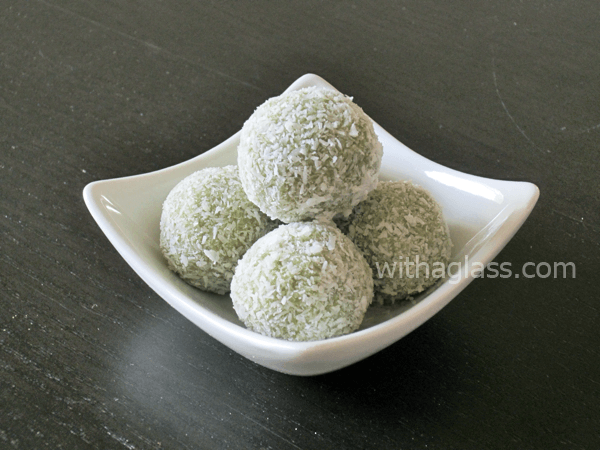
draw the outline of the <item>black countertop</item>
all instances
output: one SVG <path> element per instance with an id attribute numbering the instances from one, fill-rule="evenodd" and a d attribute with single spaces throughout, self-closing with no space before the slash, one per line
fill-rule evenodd
<path id="1" fill-rule="evenodd" d="M 264 2 L 8 0 L 1 4 L 0 92 L 0 448 L 131 449 L 330 449 L 600 449 L 600 344 L 598 295 L 593 283 L 600 265 L 598 160 L 600 131 L 600 18 L 597 5 L 571 1 L 489 2 Z M 400 341 L 362 362 L 324 376 L 292 377 L 256 365 L 217 342 L 171 308 L 131 270 L 99 229 L 83 204 L 82 189 L 91 181 L 150 172 L 190 159 L 233 135 L 259 104 L 282 91 L 304 73 L 316 73 L 347 94 L 392 135 L 423 156 L 456 170 L 492 178 L 531 181 L 541 189 L 540 200 L 526 223 L 495 260 L 513 265 L 573 262 L 576 276 L 540 278 L 478 279 L 432 319 Z"/>

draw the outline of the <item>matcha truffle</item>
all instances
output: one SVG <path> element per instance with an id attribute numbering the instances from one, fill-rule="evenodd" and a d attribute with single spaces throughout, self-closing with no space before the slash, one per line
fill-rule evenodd
<path id="1" fill-rule="evenodd" d="M 234 308 L 241 321 L 250 329 L 261 334 L 286 340 L 305 341 L 323 339 L 350 333 L 358 328 L 373 297 L 373 279 L 371 269 L 356 246 L 334 226 L 317 222 L 304 222 L 283 225 L 260 239 L 249 249 L 237 266 L 231 287 L 231 296 Z"/>
<path id="2" fill-rule="evenodd" d="M 257 108 L 243 126 L 238 151 L 238 162 L 242 184 L 250 200 L 269 216 L 287 223 L 318 218 L 331 218 L 338 214 L 349 216 L 353 207 L 366 197 L 369 192 L 376 187 L 382 156 L 382 146 L 375 133 L 372 121 L 349 97 L 329 89 L 311 87 L 285 93 L 269 100 Z"/>
<path id="3" fill-rule="evenodd" d="M 194 173 L 183 180 L 173 188 L 164 202 L 160 224 L 160 247 L 167 260 L 169 268 L 177 273 L 188 283 L 201 289 L 221 294 L 230 290 L 231 279 L 238 261 L 251 245 L 273 227 L 272 221 L 249 200 L 242 188 L 236 165 L 219 168 L 207 168 Z"/>
<path id="4" fill-rule="evenodd" d="M 381 182 L 363 203 L 359 204 L 350 218 L 347 234 L 363 253 L 373 271 L 375 287 L 375 300 L 379 303 L 390 303 L 422 292 L 444 276 L 451 254 L 451 242 L 448 229 L 438 204 L 426 190 L 409 182 Z"/>

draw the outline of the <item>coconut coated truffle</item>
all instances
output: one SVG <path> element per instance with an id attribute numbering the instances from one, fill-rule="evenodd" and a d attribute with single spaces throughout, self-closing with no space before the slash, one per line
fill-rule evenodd
<path id="1" fill-rule="evenodd" d="M 424 189 L 407 181 L 381 182 L 363 203 L 359 204 L 350 218 L 347 235 L 361 250 L 373 271 L 375 288 L 375 302 L 380 303 L 391 303 L 423 291 L 445 276 L 446 270 L 451 254 L 452 243 L 440 207 L 430 194 Z"/>
<path id="2" fill-rule="evenodd" d="M 317 222 L 304 222 L 283 225 L 258 240 L 240 260 L 231 284 L 231 296 L 236 313 L 247 328 L 264 335 L 287 340 L 304 341 L 323 339 L 350 333 L 358 328 L 373 297 L 373 279 L 371 269 L 356 246 L 334 226 Z"/>
<path id="3" fill-rule="evenodd" d="M 335 214 L 349 215 L 353 207 L 366 197 L 369 192 L 376 187 L 382 156 L 382 146 L 375 133 L 372 121 L 349 97 L 329 89 L 311 87 L 285 93 L 278 97 L 271 98 L 258 107 L 242 128 L 240 143 L 238 147 L 238 163 L 243 186 L 250 200 L 269 216 L 287 223 L 318 218 L 332 218 Z"/>
<path id="4" fill-rule="evenodd" d="M 236 165 L 219 168 L 206 168 L 190 175 L 174 187 L 163 204 L 160 226 L 160 247 L 167 260 L 170 269 L 177 273 L 188 283 L 201 289 L 221 294 L 228 292 L 235 267 L 239 260 L 252 244 L 273 227 L 273 222 L 252 203 L 248 199 L 242 187 Z"/>

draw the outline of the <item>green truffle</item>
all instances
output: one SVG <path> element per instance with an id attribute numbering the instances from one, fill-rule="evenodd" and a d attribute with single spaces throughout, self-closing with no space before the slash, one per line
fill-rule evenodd
<path id="1" fill-rule="evenodd" d="M 164 202 L 160 224 L 160 247 L 167 260 L 169 268 L 180 275 L 186 282 L 201 289 L 221 294 L 228 292 L 235 267 L 242 256 L 255 241 L 273 228 L 273 222 L 252 203 L 248 199 L 242 187 L 236 165 L 219 168 L 207 168 L 194 173 L 183 180 L 173 188 Z"/>
<path id="2" fill-rule="evenodd" d="M 241 260 L 235 272 L 231 287 L 231 296 L 236 313 L 247 328 L 264 335 L 287 340 L 304 341 L 324 339 L 349 333 L 358 328 L 373 297 L 373 279 L 371 269 L 356 246 L 333 225 L 316 222 L 284 224 L 260 239 L 251 247 Z"/>
<path id="3" fill-rule="evenodd" d="M 350 98 L 333 90 L 312 87 L 289 92 L 268 100 L 257 109 L 243 126 L 238 151 L 238 162 L 242 184 L 250 200 L 273 219 L 279 219 L 285 223 L 322 218 L 331 218 L 338 214 L 347 216 L 358 203 L 377 185 L 382 156 L 382 146 L 375 133 L 372 121 Z"/>
<path id="4" fill-rule="evenodd" d="M 370 193 L 367 199 L 359 204 L 351 216 L 349 223 L 344 223 L 342 227 L 347 227 L 347 235 L 363 253 L 373 271 L 375 288 L 375 302 L 380 303 L 391 303 L 419 293 L 428 288 L 445 275 L 451 252 L 452 245 L 448 228 L 444 220 L 441 209 L 433 197 L 424 189 L 409 182 L 381 182 L 376 189 Z"/>

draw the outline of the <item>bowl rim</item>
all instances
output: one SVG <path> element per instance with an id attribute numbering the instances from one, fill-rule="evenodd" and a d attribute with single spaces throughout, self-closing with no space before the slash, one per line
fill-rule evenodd
<path id="1" fill-rule="evenodd" d="M 189 298 L 182 298 L 181 293 L 170 284 L 162 281 L 130 246 L 110 215 L 111 201 L 105 194 L 106 188 L 120 184 L 143 181 L 153 177 L 179 173 L 194 163 L 202 163 L 202 167 L 206 167 L 217 161 L 224 152 L 229 152 L 239 139 L 240 131 L 213 148 L 195 157 L 169 167 L 142 174 L 90 182 L 83 190 L 84 201 L 92 216 L 112 244 L 131 267 L 152 289 L 177 310 L 206 332 L 234 350 L 236 340 L 243 341 L 246 348 L 249 344 L 256 352 L 279 356 L 285 359 L 300 359 L 310 352 L 323 353 L 351 347 L 369 340 L 372 349 L 362 359 L 390 345 L 423 324 L 445 306 L 474 279 L 468 275 L 468 266 L 463 267 L 465 274 L 455 284 L 446 280 L 405 311 L 382 322 L 346 335 L 315 341 L 289 341 L 261 335 L 230 321 Z M 393 140 L 412 153 L 411 157 L 420 163 L 439 168 L 445 172 L 501 187 L 520 188 L 519 202 L 507 203 L 501 211 L 506 217 L 494 234 L 494 239 L 488 239 L 470 257 L 471 265 L 480 262 L 489 262 L 503 249 L 525 221 L 539 198 L 539 189 L 534 184 L 527 182 L 498 180 L 471 175 L 443 166 L 420 155 L 407 147 L 375 123 L 377 134 Z M 295 81 L 286 91 L 314 85 L 333 87 L 318 75 L 306 74 Z M 270 367 L 285 372 L 281 368 Z"/>

